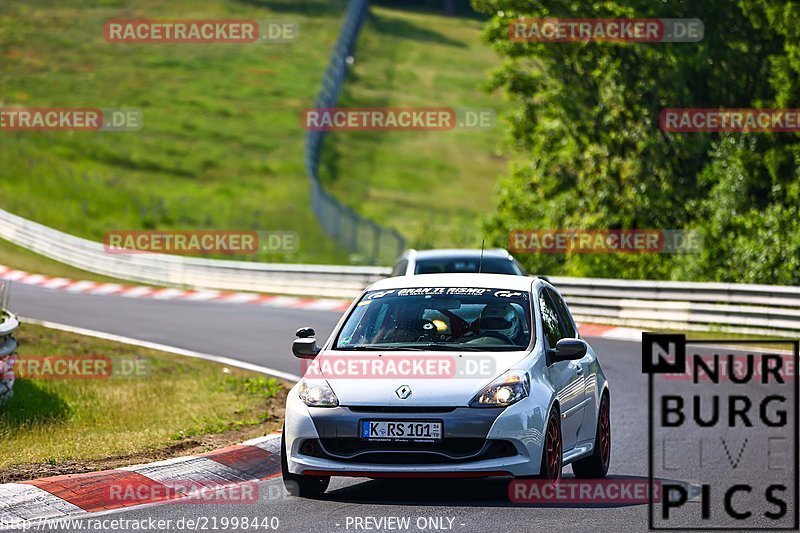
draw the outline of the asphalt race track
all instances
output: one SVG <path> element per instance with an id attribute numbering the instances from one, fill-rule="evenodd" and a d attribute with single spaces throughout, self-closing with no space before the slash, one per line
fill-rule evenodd
<path id="1" fill-rule="evenodd" d="M 285 308 L 269 308 L 256 305 L 129 298 L 120 296 L 104 296 L 74 293 L 21 284 L 13 284 L 10 307 L 19 316 L 54 322 L 182 348 L 215 355 L 225 356 L 297 375 L 300 371 L 299 361 L 293 357 L 290 349 L 296 328 L 307 325 L 315 327 L 319 338 L 327 338 L 341 314 L 337 312 L 322 312 Z"/>
<path id="2" fill-rule="evenodd" d="M 371 480 L 334 478 L 327 494 L 320 500 L 293 499 L 279 489 L 280 478 L 263 483 L 258 504 L 223 505 L 173 504 L 106 512 L 102 518 L 171 519 L 174 525 L 180 519 L 247 517 L 252 518 L 277 517 L 280 523 L 279 531 L 352 531 L 391 530 L 391 526 L 379 529 L 367 518 L 410 517 L 410 531 L 647 531 L 647 505 L 527 506 L 512 505 L 508 496 L 508 480 Z M 165 301 L 73 294 L 20 284 L 13 287 L 11 309 L 21 316 L 61 323 L 233 358 L 297 374 L 300 366 L 289 350 L 295 328 L 306 325 L 315 327 L 319 338 L 325 338 L 336 323 L 340 313 L 206 302 Z M 612 457 L 610 477 L 646 478 L 648 473 L 647 438 L 647 379 L 642 373 L 640 343 L 591 338 L 611 385 Z M 690 511 L 701 504 L 690 502 L 687 506 Z M 566 468 L 566 477 L 572 477 L 571 469 Z M 96 514 L 80 518 L 85 522 Z M 681 435 L 691 440 L 691 433 Z"/>

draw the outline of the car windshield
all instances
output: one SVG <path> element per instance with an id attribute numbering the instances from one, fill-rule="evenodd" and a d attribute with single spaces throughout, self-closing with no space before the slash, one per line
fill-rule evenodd
<path id="1" fill-rule="evenodd" d="M 531 341 L 529 292 L 501 289 L 464 287 L 423 287 L 368 292 L 364 295 L 346 321 L 337 338 L 333 349 L 344 350 L 451 350 L 472 351 L 525 350 Z"/>
<path id="2" fill-rule="evenodd" d="M 484 257 L 481 264 L 480 258 L 475 258 L 448 258 L 426 259 L 417 259 L 415 270 L 414 274 L 451 273 L 478 273 L 479 269 L 481 273 L 492 274 L 523 275 L 513 261 L 506 258 L 498 258 Z"/>

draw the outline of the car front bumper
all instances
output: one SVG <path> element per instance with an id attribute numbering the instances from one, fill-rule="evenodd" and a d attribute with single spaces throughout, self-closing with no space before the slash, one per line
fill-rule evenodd
<path id="1" fill-rule="evenodd" d="M 373 477 L 448 477 L 530 476 L 539 473 L 543 428 L 547 413 L 528 398 L 507 408 L 484 408 L 411 406 L 405 409 L 369 407 L 310 408 L 299 398 L 295 387 L 287 398 L 284 435 L 289 472 L 296 474 Z M 435 420 L 443 422 L 444 436 L 439 444 L 421 444 L 373 443 L 359 439 L 358 429 L 360 420 Z"/>

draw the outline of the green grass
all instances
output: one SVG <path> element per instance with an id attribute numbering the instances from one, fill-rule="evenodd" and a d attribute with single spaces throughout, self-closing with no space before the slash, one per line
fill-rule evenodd
<path id="1" fill-rule="evenodd" d="M 0 132 L 0 208 L 83 237 L 100 240 L 109 229 L 173 229 L 294 230 L 300 235 L 297 253 L 250 256 L 239 259 L 284 262 L 343 263 L 361 260 L 350 256 L 326 235 L 311 211 L 308 180 L 304 168 L 304 131 L 299 120 L 302 110 L 312 105 L 345 13 L 346 0 L 210 0 L 200 3 L 183 0 L 75 0 L 66 5 L 60 0 L 4 0 L 0 9 L 0 104 L 5 105 L 72 107 L 134 107 L 144 111 L 144 128 L 136 132 Z M 336 195 L 361 213 L 402 231 L 415 246 L 480 245 L 478 218 L 492 210 L 491 192 L 497 177 L 505 172 L 506 163 L 499 149 L 499 127 L 492 131 L 416 132 L 331 134 L 325 149 L 323 179 Z M 479 39 L 479 21 L 375 6 L 358 46 L 358 60 L 346 87 L 342 105 L 398 105 L 502 108 L 503 104 L 480 88 L 497 59 Z M 290 44 L 109 44 L 102 38 L 103 23 L 110 18 L 246 18 L 296 21 L 300 27 L 300 40 Z"/>
<path id="2" fill-rule="evenodd" d="M 294 230 L 301 236 L 298 253 L 257 258 L 270 261 L 347 262 L 347 256 L 323 233 L 310 208 L 308 183 L 303 164 L 304 131 L 299 120 L 301 110 L 312 104 L 344 14 L 345 0 L 262 1 L 256 0 L 211 0 L 200 3 L 182 0 L 84 0 L 65 3 L 60 0 L 4 0 L 0 16 L 0 101 L 6 105 L 70 107 L 132 107 L 144 110 L 144 128 L 136 132 L 0 132 L 0 208 L 83 237 L 100 240 L 106 231 L 118 229 L 175 229 Z M 115 18 L 238 18 L 296 20 L 302 28 L 298 42 L 287 44 L 108 44 L 102 36 L 103 22 Z"/>
<path id="3" fill-rule="evenodd" d="M 218 435 L 250 427 L 259 428 L 261 434 L 279 427 L 284 387 L 274 379 L 250 372 L 224 368 L 216 363 L 183 357 L 25 324 L 19 330 L 19 356 L 47 355 L 74 356 L 88 355 L 109 356 L 113 362 L 124 358 L 145 361 L 149 368 L 149 375 L 100 379 L 16 379 L 13 398 L 0 409 L 0 475 L 13 473 L 16 465 L 46 464 L 55 465 L 77 461 L 97 461 L 129 456 L 141 460 L 151 455 L 159 459 L 165 449 L 205 435 Z M 233 442 L 245 440 L 237 436 Z"/>
<path id="4" fill-rule="evenodd" d="M 85 280 L 103 282 L 120 282 L 120 280 L 92 273 L 64 264 L 18 246 L 8 241 L 0 239 L 0 264 L 35 274 L 45 274 L 51 276 L 68 278 L 78 280 Z"/>
<path id="5" fill-rule="evenodd" d="M 323 182 L 341 200 L 382 224 L 399 229 L 416 247 L 481 246 L 481 218 L 494 210 L 493 193 L 496 179 L 507 172 L 507 159 L 502 150 L 503 126 L 500 119 L 492 129 L 441 131 L 334 132 L 328 135 L 321 171 Z M 481 21 L 379 7 L 374 7 L 362 33 L 351 78 L 346 83 L 341 105 L 356 107 L 392 106 L 401 107 L 492 108 L 500 114 L 508 105 L 496 95 L 487 95 L 483 88 L 489 73 L 499 61 L 480 39 Z"/>

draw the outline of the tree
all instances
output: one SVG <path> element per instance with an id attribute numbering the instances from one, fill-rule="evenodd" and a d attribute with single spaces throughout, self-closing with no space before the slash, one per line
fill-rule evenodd
<path id="1" fill-rule="evenodd" d="M 778 260 L 762 265 L 774 242 L 756 242 L 772 223 L 787 231 L 796 226 L 796 205 L 789 202 L 797 192 L 796 136 L 792 134 L 765 134 L 665 133 L 659 129 L 658 116 L 663 108 L 698 107 L 768 107 L 777 103 L 788 105 L 797 93 L 798 67 L 797 32 L 796 8 L 774 0 L 727 2 L 655 2 L 644 0 L 611 0 L 589 3 L 578 0 L 472 0 L 476 10 L 492 15 L 485 32 L 486 40 L 506 61 L 491 79 L 491 89 L 504 91 L 516 104 L 508 119 L 510 140 L 517 154 L 510 176 L 500 185 L 497 212 L 485 223 L 488 235 L 495 245 L 508 245 L 508 233 L 515 228 L 546 229 L 696 229 L 706 236 L 703 254 L 533 255 L 519 257 L 532 272 L 608 277 L 722 279 L 754 278 L 787 283 L 800 281 L 800 268 L 791 273 L 782 272 Z M 699 18 L 705 22 L 705 37 L 700 43 L 517 43 L 508 38 L 508 24 L 522 16 L 576 18 Z M 731 164 L 738 161 L 745 183 L 739 188 L 731 188 Z M 733 204 L 747 207 L 747 215 L 726 218 L 725 209 Z M 798 242 L 798 232 L 782 238 Z M 731 190 L 741 193 L 733 202 Z"/>

